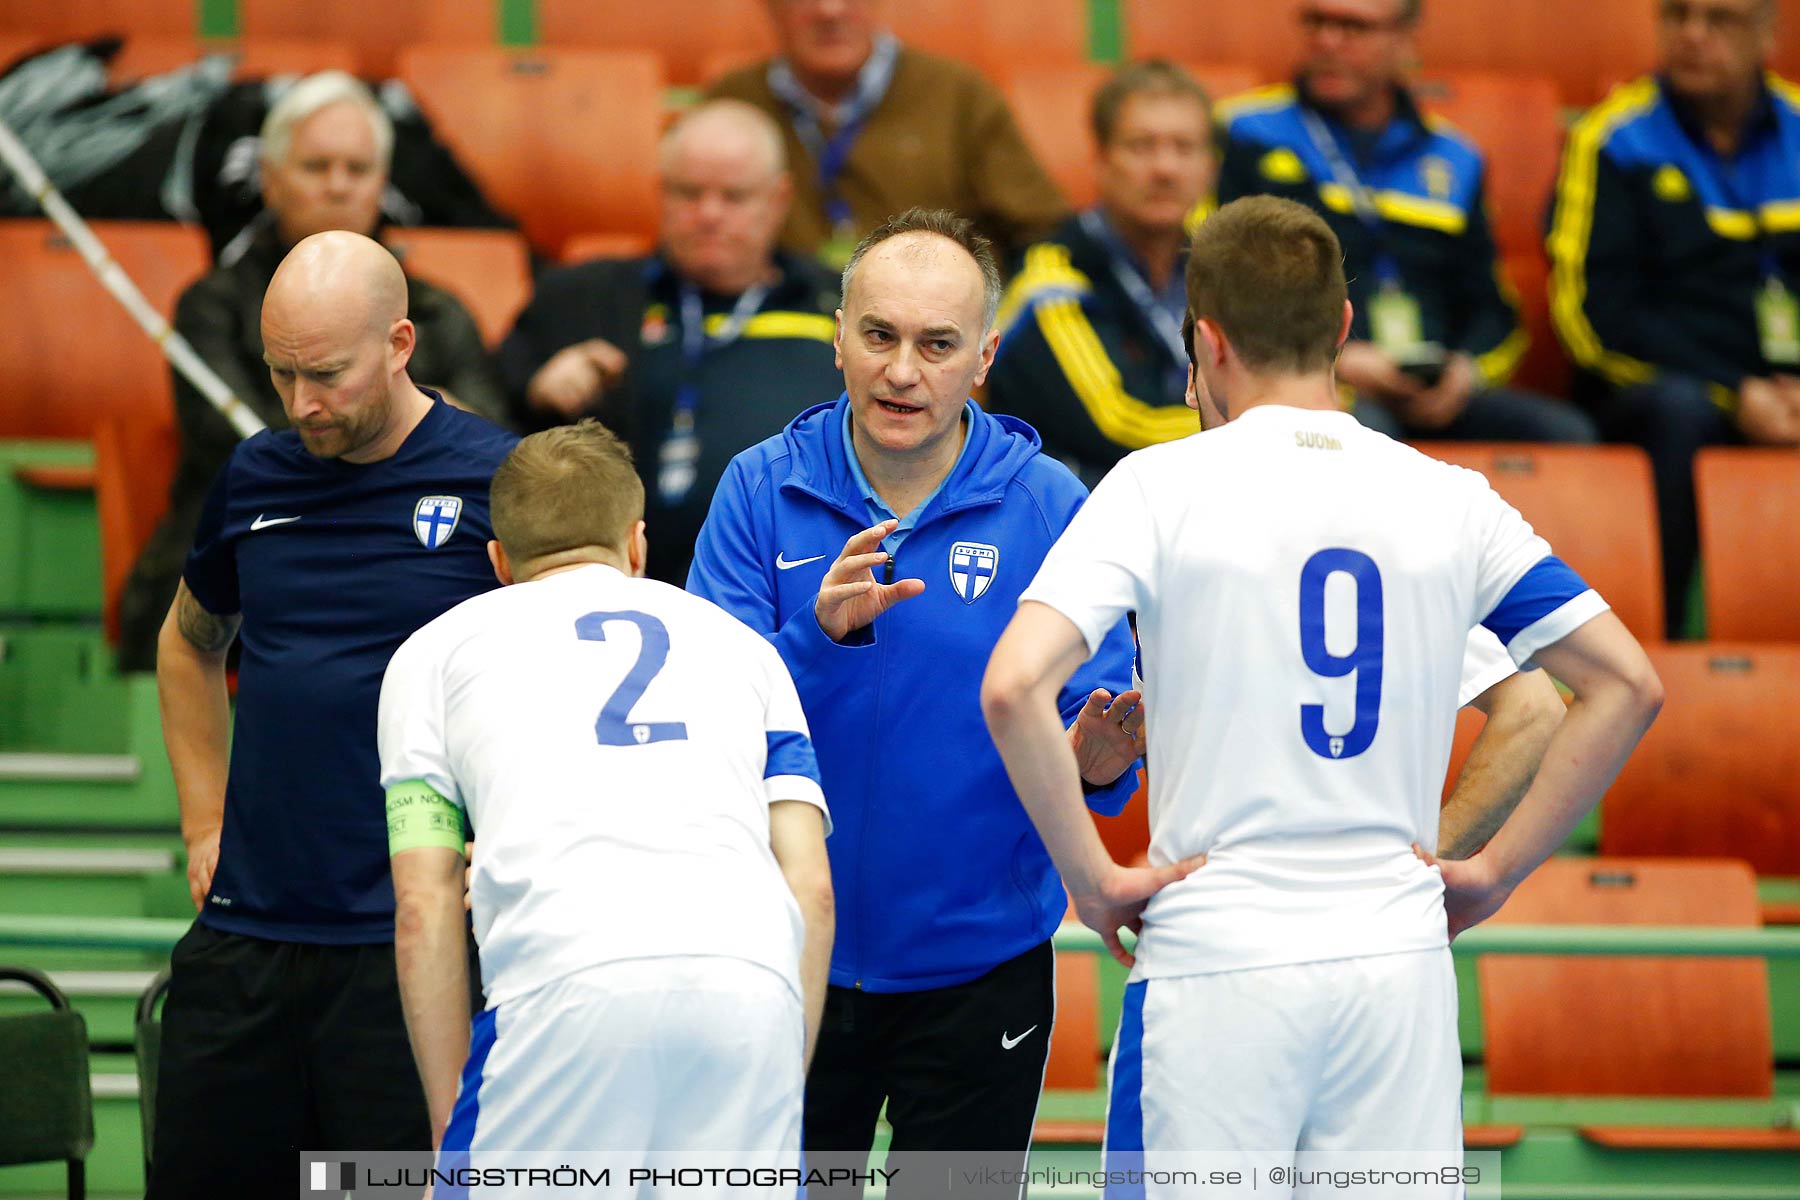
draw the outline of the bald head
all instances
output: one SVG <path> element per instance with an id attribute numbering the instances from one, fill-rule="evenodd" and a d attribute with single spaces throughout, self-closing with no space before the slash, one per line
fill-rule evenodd
<path id="1" fill-rule="evenodd" d="M 791 189 L 780 130 L 766 113 L 740 101 L 720 100 L 702 104 L 682 118 L 662 141 L 660 169 L 661 214 L 660 233 L 664 254 L 684 278 L 711 292 L 734 296 L 770 274 L 775 244 L 787 212 Z"/>
<path id="2" fill-rule="evenodd" d="M 786 164 L 781 131 L 776 123 L 766 112 L 742 101 L 721 99 L 703 103 L 682 116 L 663 137 L 660 147 L 659 167 L 666 175 L 678 160 L 690 156 L 712 159 L 727 156 L 743 159 L 764 180 L 784 172 Z"/>
<path id="3" fill-rule="evenodd" d="M 277 268 L 265 296 L 264 309 L 276 308 L 284 315 L 316 315 L 386 333 L 393 323 L 407 317 L 407 289 L 404 273 L 391 252 L 369 237 L 345 231 L 330 231 L 309 236 L 298 243 Z"/>
<path id="4" fill-rule="evenodd" d="M 407 316 L 407 282 L 397 260 L 377 242 L 359 234 L 335 230 L 303 238 L 281 262 L 265 294 L 261 321 L 265 360 L 286 413 L 308 450 L 322 457 L 344 457 L 352 461 L 383 448 L 393 432 L 394 397 L 415 393 L 404 373 L 415 344 L 414 328 Z"/>

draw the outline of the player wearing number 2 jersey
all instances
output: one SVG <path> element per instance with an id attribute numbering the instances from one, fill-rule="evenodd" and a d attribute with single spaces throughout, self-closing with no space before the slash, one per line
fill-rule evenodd
<path id="1" fill-rule="evenodd" d="M 1604 604 L 1478 475 L 1431 460 L 1337 412 L 1332 365 L 1350 318 L 1338 242 L 1319 218 L 1300 206 L 1266 196 L 1225 206 L 1197 233 L 1187 271 L 1192 349 L 1201 383 L 1229 423 L 1207 435 L 1133 453 L 1103 481 L 1048 556 L 990 662 L 982 698 L 1003 757 L 1085 920 L 1115 944 L 1120 925 L 1142 930 L 1112 1066 L 1107 1165 L 1168 1164 L 1180 1152 L 1422 1151 L 1438 1166 L 1461 1149 L 1456 999 L 1446 936 L 1487 917 L 1593 805 L 1655 714 L 1661 690 L 1645 655 Z M 1484 851 L 1465 862 L 1430 863 L 1466 634 L 1478 623 L 1495 632 L 1518 664 L 1535 659 L 1576 693 L 1532 786 Z M 1148 721 L 1152 867 L 1135 872 L 1114 866 L 1080 811 L 1072 761 L 1053 741 L 1055 689 L 1123 611 L 1136 611 L 1147 678 L 1156 690 Z M 1417 1195 L 1460 1195 L 1452 1183 Z"/>
<path id="2" fill-rule="evenodd" d="M 641 576 L 644 560 L 643 492 L 622 442 L 588 421 L 526 438 L 497 471 L 492 490 L 495 571 L 508 586 L 453 609 L 412 636 L 394 656 L 383 685 L 379 736 L 398 909 L 397 955 L 407 1021 L 444 1164 L 467 1165 L 483 1151 L 608 1151 L 648 1167 L 674 1151 L 760 1152 L 757 1165 L 798 1166 L 803 1068 L 820 1017 L 832 932 L 825 810 L 808 730 L 793 684 L 772 646 L 711 603 Z M 469 888 L 489 1004 L 470 1032 L 459 974 L 464 812 L 480 835 Z"/>

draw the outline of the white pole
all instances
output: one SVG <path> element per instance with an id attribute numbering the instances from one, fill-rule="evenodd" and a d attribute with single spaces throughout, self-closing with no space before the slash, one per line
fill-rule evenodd
<path id="1" fill-rule="evenodd" d="M 0 156 L 25 188 L 78 251 L 107 291 L 121 304 L 171 363 L 232 425 L 245 438 L 265 429 L 263 422 L 252 412 L 148 301 L 77 212 L 67 203 L 10 128 L 0 119 Z"/>

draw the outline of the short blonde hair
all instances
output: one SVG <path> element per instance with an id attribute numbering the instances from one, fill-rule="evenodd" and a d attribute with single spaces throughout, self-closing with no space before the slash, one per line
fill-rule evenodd
<path id="1" fill-rule="evenodd" d="M 295 127 L 323 109 L 339 103 L 349 103 L 365 115 L 370 123 L 376 145 L 376 157 L 384 174 L 390 167 L 394 135 L 391 121 L 367 86 L 346 72 L 339 70 L 325 70 L 301 79 L 285 91 L 268 112 L 260 130 L 260 155 L 265 162 L 285 163 Z"/>
<path id="2" fill-rule="evenodd" d="M 490 488 L 490 513 L 495 536 L 515 565 L 564 551 L 593 546 L 624 552 L 632 529 L 644 514 L 644 489 L 634 467 L 629 447 L 616 435 L 592 418 L 543 431 L 522 439 L 498 468 Z"/>

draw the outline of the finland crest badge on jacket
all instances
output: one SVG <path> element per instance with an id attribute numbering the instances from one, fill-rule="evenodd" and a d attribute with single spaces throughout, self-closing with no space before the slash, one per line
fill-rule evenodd
<path id="1" fill-rule="evenodd" d="M 427 549 L 436 549 L 445 543 L 456 530 L 463 507 L 461 497 L 438 495 L 423 497 L 416 503 L 413 518 L 413 528 L 418 541 Z"/>
<path id="2" fill-rule="evenodd" d="M 970 542 L 955 542 L 950 551 L 950 577 L 957 595 L 966 603 L 972 603 L 983 595 L 991 585 L 997 570 L 998 550 L 994 545 Z"/>

